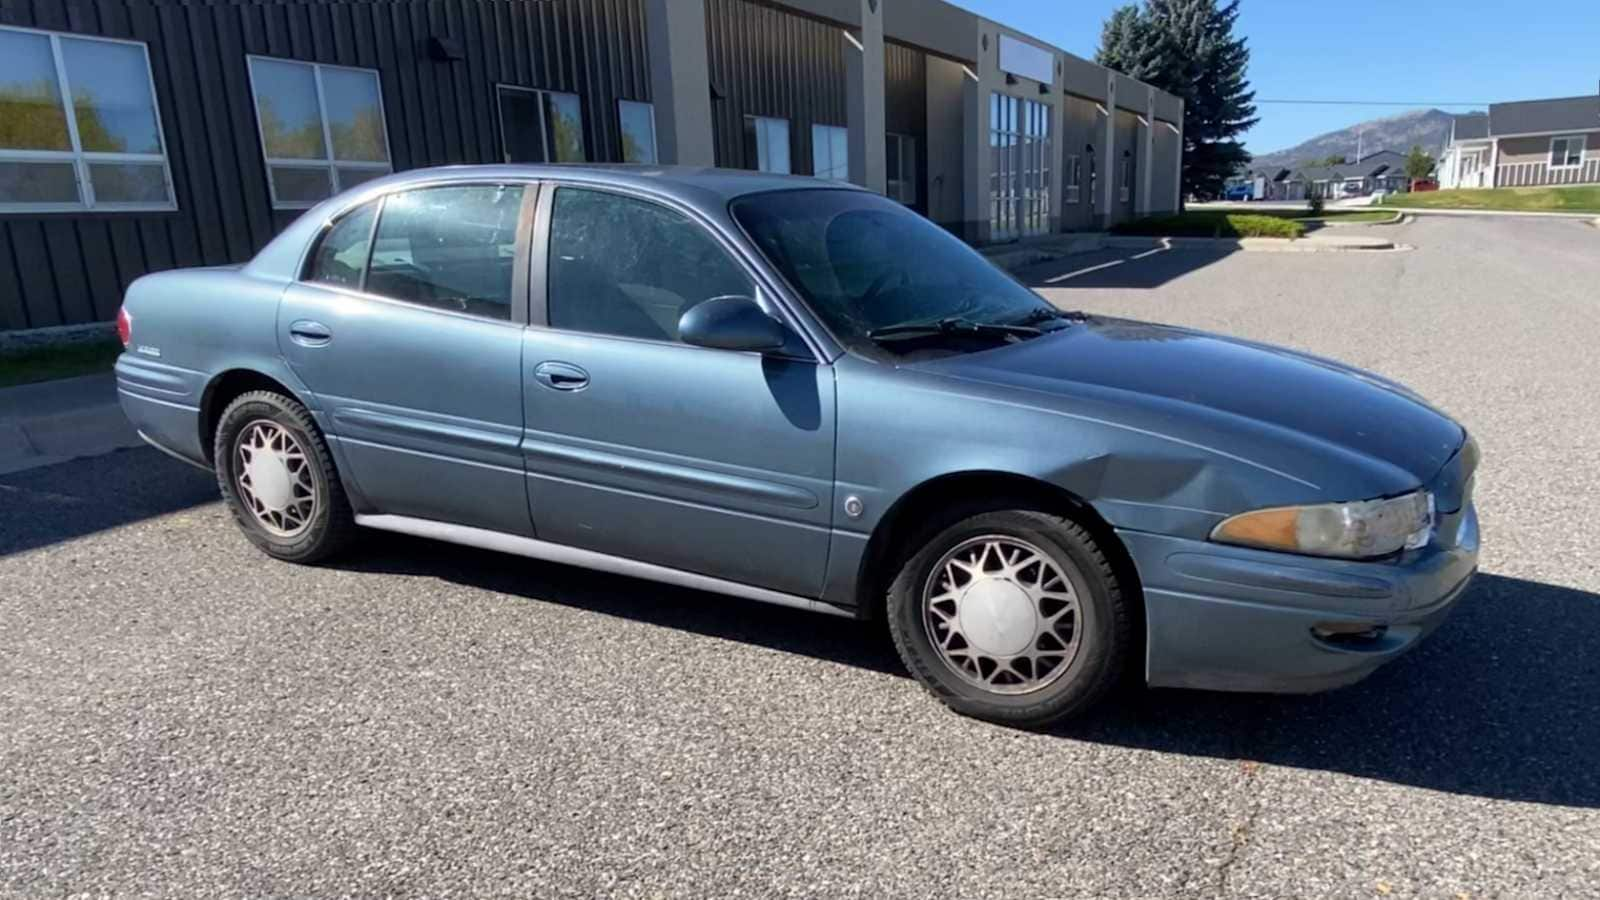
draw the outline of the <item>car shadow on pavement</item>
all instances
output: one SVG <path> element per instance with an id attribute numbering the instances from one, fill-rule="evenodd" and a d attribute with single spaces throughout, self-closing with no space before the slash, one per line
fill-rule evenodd
<path id="1" fill-rule="evenodd" d="M 771 605 L 671 585 L 395 534 L 385 534 L 378 540 L 364 541 L 360 551 L 338 565 L 348 570 L 440 578 L 464 586 L 609 615 L 663 627 L 844 664 L 877 672 L 907 676 L 880 625 Z"/>
<path id="2" fill-rule="evenodd" d="M 27 470 L 0 476 L 0 557 L 57 544 L 101 531 L 220 500 L 215 478 L 146 446 Z"/>
<path id="3" fill-rule="evenodd" d="M 1048 732 L 1064 739 L 1347 774 L 1458 794 L 1579 807 L 1600 807 L 1600 767 L 1593 758 L 1600 741 L 1600 654 L 1590 651 L 1590 635 L 1600 633 L 1600 594 L 1498 576 L 1481 574 L 1445 625 L 1419 647 L 1358 685 L 1321 695 L 1282 696 L 1134 689 L 1121 690 L 1088 718 Z M 393 535 L 349 560 L 343 567 L 363 571 L 438 577 L 463 585 L 906 677 L 881 624 L 854 622 L 623 577 Z"/>
<path id="4" fill-rule="evenodd" d="M 1228 248 L 1174 247 L 1169 249 L 1111 248 L 1067 257 L 1017 270 L 1013 275 L 1033 290 L 1058 289 L 1120 289 L 1153 290 L 1197 270 L 1216 263 L 1239 250 Z"/>
<path id="5" fill-rule="evenodd" d="M 1340 773 L 1464 795 L 1588 808 L 1600 807 L 1600 654 L 1592 646 L 1600 628 L 1600 594 L 1497 575 L 1480 575 L 1444 626 L 1420 647 L 1355 686 L 1316 696 L 1276 696 L 1131 689 L 1120 692 L 1087 718 L 1049 732 L 1063 739 Z M 697 591 L 396 535 L 384 535 L 339 564 L 352 570 L 434 577 L 469 586 L 904 677 L 904 673 L 882 626 L 774 607 Z M 209 477 L 149 449 L 136 449 L 0 477 L 0 557 L 64 542 L 84 535 L 216 501 L 216 485 Z"/>
<path id="6" fill-rule="evenodd" d="M 1136 691 L 1098 716 L 1057 730 L 1060 736 L 1139 748 L 1342 773 L 1456 794 L 1577 807 L 1600 807 L 1600 768 L 1594 756 L 1600 745 L 1600 656 L 1591 638 L 1600 628 L 1600 594 L 1494 575 L 1480 575 L 1449 619 L 1420 647 L 1354 686 L 1322 694 L 1301 696 L 1242 695 L 1170 690 Z"/>

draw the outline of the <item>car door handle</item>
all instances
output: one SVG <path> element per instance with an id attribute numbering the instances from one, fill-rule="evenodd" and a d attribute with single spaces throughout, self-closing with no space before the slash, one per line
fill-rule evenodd
<path id="1" fill-rule="evenodd" d="M 331 330 L 325 325 L 316 321 L 301 319 L 291 323 L 289 327 L 289 333 L 292 340 L 299 344 L 309 347 L 319 347 L 328 344 L 332 337 Z"/>
<path id="2" fill-rule="evenodd" d="M 534 370 L 534 377 L 546 386 L 557 390 L 570 391 L 580 390 L 589 384 L 589 374 L 577 366 L 562 362 L 548 361 L 539 364 Z"/>

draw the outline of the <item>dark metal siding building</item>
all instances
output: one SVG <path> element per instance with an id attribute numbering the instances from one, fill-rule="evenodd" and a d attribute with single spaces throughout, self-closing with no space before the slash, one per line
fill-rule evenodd
<path id="1" fill-rule="evenodd" d="M 938 0 L 0 0 L 0 333 L 107 322 L 132 279 L 165 268 L 242 263 L 320 198 L 391 170 L 460 163 L 537 161 L 654 162 L 753 168 L 846 180 L 881 191 L 975 242 L 1027 237 L 1177 206 L 1175 180 L 1152 199 L 1148 180 L 1123 203 L 1085 183 L 1063 188 L 1063 168 L 1089 144 L 1100 148 L 1102 187 L 1116 152 L 1146 146 L 1155 117 L 1181 122 L 1181 104 L 1126 78 L 1128 99 L 1107 102 L 1111 72 Z M 1019 103 L 1030 112 L 1028 129 L 999 128 L 990 111 Z M 1101 128 L 1107 105 L 1139 114 L 1140 130 Z M 1064 112 L 1072 102 L 1100 108 L 1079 127 Z M 1169 141 L 1157 166 L 1177 172 Z"/>
<path id="2" fill-rule="evenodd" d="M 208 5 L 140 0 L 6 0 L 0 4 L 0 25 L 132 40 L 146 44 L 177 209 L 163 212 L 82 211 L 29 214 L 0 212 L 0 329 L 24 329 L 111 319 L 128 282 L 147 272 L 176 267 L 237 263 L 249 258 L 302 210 L 273 208 L 253 98 L 248 60 L 251 55 L 376 70 L 392 168 L 503 161 L 497 84 L 570 93 L 581 99 L 584 151 L 589 160 L 620 161 L 618 100 L 651 100 L 642 0 L 564 0 L 560 3 L 471 0 L 360 3 L 308 0 L 287 3 L 223 2 Z"/>
<path id="3" fill-rule="evenodd" d="M 838 27 L 816 18 L 745 0 L 707 0 L 708 48 L 717 166 L 735 168 L 757 168 L 754 149 L 746 146 L 747 116 L 788 121 L 790 167 L 797 173 L 814 173 L 811 132 L 813 125 L 847 127 L 843 43 Z"/>

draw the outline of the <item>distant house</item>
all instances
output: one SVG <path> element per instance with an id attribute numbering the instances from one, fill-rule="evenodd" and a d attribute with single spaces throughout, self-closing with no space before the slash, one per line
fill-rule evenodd
<path id="1" fill-rule="evenodd" d="M 1401 192 L 1409 190 L 1409 180 L 1405 173 L 1405 154 L 1390 150 L 1382 150 L 1367 155 L 1358 161 L 1325 166 L 1310 166 L 1286 171 L 1274 181 L 1277 187 L 1272 198 L 1292 201 L 1305 199 L 1313 194 L 1329 199 L 1368 194 L 1380 191 Z"/>
<path id="2" fill-rule="evenodd" d="M 1588 96 L 1491 104 L 1488 112 L 1455 116 L 1449 140 L 1439 162 L 1440 188 L 1479 188 L 1587 184 L 1600 183 L 1600 96 Z"/>

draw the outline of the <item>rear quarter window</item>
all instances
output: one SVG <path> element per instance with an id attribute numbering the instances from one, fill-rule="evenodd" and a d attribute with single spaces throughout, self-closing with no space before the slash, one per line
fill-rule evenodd
<path id="1" fill-rule="evenodd" d="M 347 214 L 336 222 L 323 236 L 306 272 L 305 280 L 317 283 L 357 290 L 361 289 L 364 270 L 367 264 L 376 209 L 376 204 L 369 204 Z"/>

